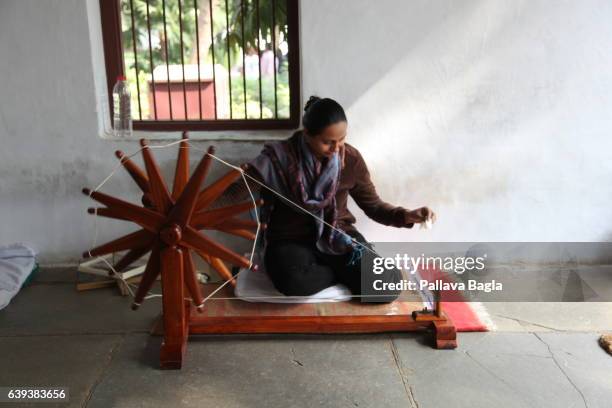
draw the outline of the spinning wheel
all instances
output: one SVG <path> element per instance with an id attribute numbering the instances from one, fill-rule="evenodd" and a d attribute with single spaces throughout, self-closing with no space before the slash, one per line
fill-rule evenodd
<path id="1" fill-rule="evenodd" d="M 120 220 L 130 221 L 140 226 L 139 230 L 99 246 L 82 254 L 86 258 L 122 251 L 128 251 L 114 266 L 115 270 L 120 271 L 150 252 L 147 264 L 134 298 L 132 308 L 137 310 L 160 273 L 162 278 L 163 314 L 165 334 L 161 352 L 161 363 L 164 368 L 180 368 L 185 348 L 189 325 L 187 318 L 191 301 L 196 310 L 201 311 L 204 301 L 194 265 L 193 252 L 201 257 L 225 279 L 235 284 L 231 273 L 225 262 L 244 268 L 253 267 L 249 260 L 207 237 L 201 230 L 215 230 L 251 240 L 255 240 L 255 234 L 251 230 L 257 227 L 256 221 L 242 219 L 237 216 L 263 203 L 244 202 L 213 209 L 209 208 L 230 185 L 241 177 L 241 170 L 233 169 L 204 189 L 200 191 L 210 167 L 214 148 L 210 147 L 190 177 L 189 172 L 189 148 L 188 139 L 185 133 L 180 144 L 172 192 L 168 189 L 146 140 L 141 140 L 142 152 L 146 173 L 119 150 L 115 154 L 143 192 L 142 207 L 102 193 L 84 188 L 82 192 L 105 206 L 101 208 L 89 208 L 89 213 Z M 184 285 L 191 299 L 185 302 Z"/>
<path id="2" fill-rule="evenodd" d="M 227 281 L 234 283 L 234 279 L 225 262 L 244 268 L 256 268 L 250 261 L 205 235 L 201 230 L 214 230 L 251 240 L 257 237 L 252 230 L 258 226 L 257 222 L 238 218 L 240 214 L 262 204 L 262 200 L 255 202 L 243 202 L 217 208 L 213 207 L 229 186 L 242 176 L 242 170 L 234 168 L 202 190 L 202 186 L 210 167 L 214 149 L 210 147 L 190 177 L 189 172 L 189 143 L 185 133 L 179 149 L 172 192 L 168 189 L 146 140 L 141 141 L 145 172 L 119 150 L 116 155 L 142 191 L 142 207 L 96 191 L 82 190 L 85 194 L 105 206 L 100 208 L 90 208 L 87 212 L 106 217 L 136 223 L 141 229 L 87 251 L 83 257 L 99 256 L 120 251 L 128 251 L 113 267 L 119 272 L 150 252 L 147 264 L 134 298 L 132 308 L 137 310 L 160 273 L 162 282 L 163 330 L 164 337 L 160 354 L 161 368 L 181 368 L 189 334 L 266 333 L 365 333 L 425 330 L 433 329 L 436 348 L 455 348 L 457 344 L 455 327 L 437 303 L 435 313 L 420 310 L 421 302 L 415 303 L 411 313 L 395 314 L 358 314 L 348 313 L 337 315 L 322 313 L 314 315 L 260 315 L 208 316 L 201 313 L 204 302 L 215 292 L 204 299 L 196 274 L 193 258 L 194 253 L 201 257 Z"/>

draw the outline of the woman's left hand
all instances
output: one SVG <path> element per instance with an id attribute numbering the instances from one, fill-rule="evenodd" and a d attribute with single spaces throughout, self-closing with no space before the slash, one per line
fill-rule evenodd
<path id="1" fill-rule="evenodd" d="M 430 208 L 426 207 L 422 207 L 417 209 L 405 212 L 405 224 L 411 224 L 420 223 L 428 221 L 436 222 L 436 215 Z"/>

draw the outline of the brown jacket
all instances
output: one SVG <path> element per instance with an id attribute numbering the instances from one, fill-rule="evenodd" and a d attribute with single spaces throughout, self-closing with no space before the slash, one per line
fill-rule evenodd
<path id="1" fill-rule="evenodd" d="M 345 165 L 341 172 L 339 185 L 336 196 L 337 214 L 337 227 L 345 231 L 355 230 L 354 224 L 356 220 L 347 207 L 348 196 L 350 195 L 367 216 L 380 224 L 398 227 L 412 227 L 414 224 L 406 224 L 404 220 L 406 209 L 394 206 L 381 200 L 371 180 L 369 172 L 363 158 L 357 149 L 349 144 L 345 144 Z M 315 238 L 315 223 L 311 215 L 306 214 L 291 204 L 287 203 L 268 194 L 262 190 L 264 200 L 275 199 L 274 208 L 271 215 L 267 232 L 268 241 L 293 240 L 305 242 L 312 242 Z"/>

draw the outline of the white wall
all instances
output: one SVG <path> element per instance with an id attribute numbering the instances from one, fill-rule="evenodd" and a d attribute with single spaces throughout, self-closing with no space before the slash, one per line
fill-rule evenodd
<path id="1" fill-rule="evenodd" d="M 317 93 L 335 96 L 348 109 L 351 142 L 360 148 L 373 172 L 380 193 L 391 201 L 411 208 L 427 204 L 439 213 L 439 222 L 432 231 L 389 230 L 366 221 L 358 223 L 372 240 L 488 241 L 596 241 L 612 239 L 612 69 L 612 1 L 405 1 L 329 0 L 304 2 L 302 18 L 304 94 Z"/>
<path id="2" fill-rule="evenodd" d="M 303 95 L 317 94 L 334 97 L 346 107 L 350 119 L 350 141 L 363 152 L 383 198 L 411 208 L 427 204 L 439 213 L 439 222 L 432 231 L 402 230 L 379 227 L 362 217 L 358 226 L 374 240 L 575 241 L 611 240 L 612 234 L 612 165 L 610 159 L 612 120 L 612 2 L 606 1 L 483 1 L 307 0 L 301 2 Z M 39 249 L 42 262 L 73 262 L 91 242 L 94 224 L 84 211 L 92 203 L 79 192 L 83 186 L 95 186 L 115 167 L 114 150 L 136 151 L 138 144 L 100 139 L 103 85 L 96 0 L 4 0 L 0 6 L 0 244 L 23 241 Z M 222 157 L 235 162 L 243 161 L 259 152 L 260 142 L 215 142 Z M 108 189 L 115 192 L 133 188 L 128 178 L 121 172 Z M 99 239 L 115 236 L 121 227 L 103 223 Z M 162 165 L 171 169 L 173 152 L 163 153 Z"/>

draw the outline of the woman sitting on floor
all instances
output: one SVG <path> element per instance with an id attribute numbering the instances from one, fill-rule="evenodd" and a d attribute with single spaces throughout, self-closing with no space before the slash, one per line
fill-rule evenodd
<path id="1" fill-rule="evenodd" d="M 411 211 L 385 203 L 378 196 L 363 158 L 357 149 L 345 142 L 347 133 L 347 119 L 343 109 L 334 99 L 313 97 L 306 103 L 302 129 L 284 141 L 266 144 L 261 154 L 248 165 L 248 172 L 259 179 L 267 186 L 290 201 L 284 199 L 266 189 L 261 190 L 264 201 L 260 219 L 267 224 L 264 242 L 264 263 L 267 272 L 278 291 L 289 296 L 309 296 L 338 283 L 346 285 L 354 295 L 362 295 L 362 301 L 393 301 L 399 292 L 377 292 L 372 289 L 373 280 L 380 279 L 384 282 L 397 282 L 402 278 L 396 269 L 380 275 L 373 275 L 371 266 L 375 255 L 371 246 L 354 227 L 355 219 L 346 207 L 349 194 L 368 217 L 384 225 L 410 228 L 415 224 L 434 218 L 434 213 L 426 207 Z"/>

